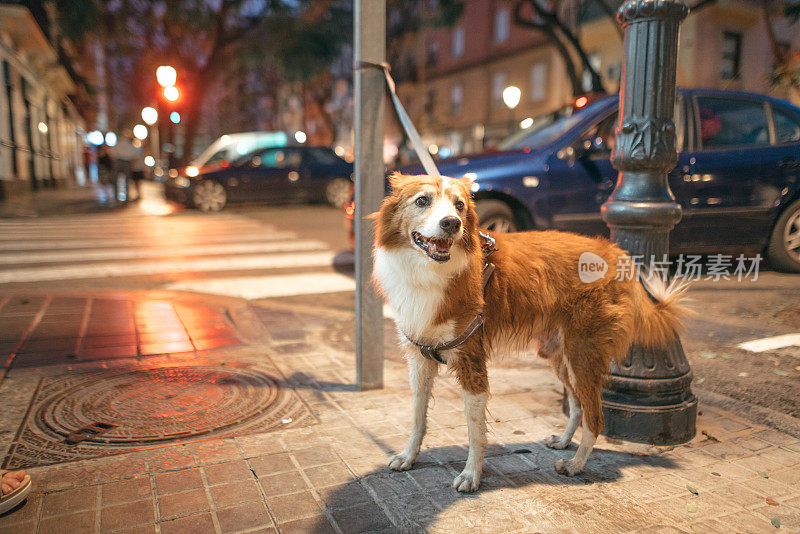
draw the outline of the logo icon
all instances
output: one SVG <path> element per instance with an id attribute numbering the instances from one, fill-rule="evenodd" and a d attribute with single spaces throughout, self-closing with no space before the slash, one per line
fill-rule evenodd
<path id="1" fill-rule="evenodd" d="M 608 264 L 603 258 L 596 254 L 588 251 L 582 253 L 579 258 L 578 265 L 579 277 L 582 282 L 587 284 L 592 283 L 604 277 L 608 270 Z"/>

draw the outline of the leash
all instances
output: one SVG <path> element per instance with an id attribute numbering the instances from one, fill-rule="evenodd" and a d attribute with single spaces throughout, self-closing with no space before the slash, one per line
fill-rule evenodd
<path id="1" fill-rule="evenodd" d="M 386 62 L 377 63 L 362 61 L 354 63 L 354 70 L 363 69 L 376 69 L 383 72 L 393 105 L 398 118 L 410 140 L 415 151 L 426 173 L 437 178 L 441 176 L 429 152 L 423 144 L 418 132 L 406 112 L 396 92 L 396 85 L 390 73 L 390 65 Z M 484 325 L 484 314 L 478 313 L 462 334 L 448 342 L 435 345 L 422 345 L 403 333 L 408 341 L 418 347 L 422 355 L 426 358 L 446 365 L 446 361 L 441 357 L 441 351 L 453 349 L 463 344 Z M 488 257 L 497 250 L 495 240 L 486 233 L 478 232 L 483 240 L 481 248 L 484 255 L 485 262 L 482 272 L 482 282 L 484 291 L 495 269 L 495 265 L 488 261 Z"/>

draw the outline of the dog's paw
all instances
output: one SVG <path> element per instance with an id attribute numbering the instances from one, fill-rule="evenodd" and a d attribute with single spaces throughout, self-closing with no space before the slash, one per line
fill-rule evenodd
<path id="1" fill-rule="evenodd" d="M 416 458 L 416 455 L 412 455 L 408 453 L 404 452 L 394 456 L 390 459 L 389 464 L 390 469 L 397 471 L 402 471 L 411 469 Z"/>
<path id="2" fill-rule="evenodd" d="M 570 445 L 571 441 L 562 441 L 560 436 L 556 435 L 552 435 L 544 440 L 544 444 L 548 447 L 554 449 L 561 450 L 565 449 Z"/>
<path id="3" fill-rule="evenodd" d="M 458 492 L 470 492 L 475 491 L 478 489 L 480 481 L 480 473 L 475 471 L 465 469 L 454 479 L 453 486 Z"/>
<path id="4" fill-rule="evenodd" d="M 584 466 L 576 464 L 573 460 L 568 460 L 560 459 L 554 462 L 554 467 L 557 473 L 568 476 L 573 476 L 581 472 Z"/>

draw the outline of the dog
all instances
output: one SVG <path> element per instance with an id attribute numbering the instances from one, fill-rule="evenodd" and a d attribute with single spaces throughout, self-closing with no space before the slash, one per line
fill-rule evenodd
<path id="1" fill-rule="evenodd" d="M 550 230 L 480 235 L 469 178 L 390 175 L 391 192 L 372 216 L 375 226 L 373 284 L 394 310 L 397 330 L 409 365 L 413 404 L 413 427 L 406 449 L 389 460 L 391 470 L 409 470 L 417 458 L 426 429 L 427 410 L 434 380 L 442 363 L 454 375 L 463 391 L 468 429 L 469 452 L 464 469 L 452 483 L 460 493 L 478 490 L 487 441 L 485 412 L 489 390 L 487 360 L 492 354 L 536 348 L 540 357 L 545 358 L 567 390 L 570 413 L 564 434 L 547 438 L 544 444 L 555 449 L 567 449 L 580 422 L 583 426 L 582 439 L 573 459 L 555 461 L 556 472 L 570 476 L 580 473 L 605 423 L 600 399 L 604 378 L 613 360 L 621 361 L 632 342 L 647 346 L 665 346 L 677 337 L 685 311 L 680 302 L 685 287 L 674 282 L 668 286 L 661 279 L 618 276 L 618 263 L 628 255 L 609 240 Z M 583 253 L 609 266 L 608 272 L 589 283 L 580 280 L 579 265 Z"/>

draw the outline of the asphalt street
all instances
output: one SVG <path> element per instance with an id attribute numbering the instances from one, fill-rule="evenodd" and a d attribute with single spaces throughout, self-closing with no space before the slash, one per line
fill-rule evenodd
<path id="1" fill-rule="evenodd" d="M 245 298 L 257 303 L 278 302 L 284 305 L 311 306 L 343 310 L 353 308 L 352 257 L 341 211 L 323 205 L 231 207 L 218 214 L 205 214 L 163 202 L 157 184 L 147 184 L 144 200 L 113 212 L 51 217 L 6 219 L 0 222 L 0 287 L 7 291 L 164 290 Z M 800 418 L 800 346 L 794 345 L 754 352 L 738 348 L 738 344 L 774 336 L 800 333 L 800 275 L 789 275 L 761 270 L 757 280 L 699 281 L 690 288 L 691 306 L 698 314 L 688 321 L 683 342 L 696 376 L 693 388 L 742 402 L 740 410 L 750 405 Z"/>

